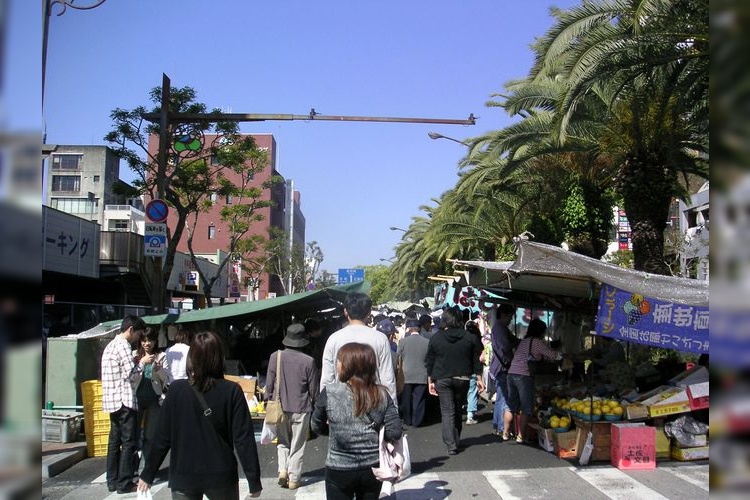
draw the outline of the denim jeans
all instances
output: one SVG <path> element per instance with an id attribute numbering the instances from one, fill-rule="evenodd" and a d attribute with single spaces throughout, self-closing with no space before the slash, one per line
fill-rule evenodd
<path id="1" fill-rule="evenodd" d="M 469 383 L 469 387 L 467 395 L 467 412 L 471 417 L 477 412 L 478 408 L 478 398 L 477 377 L 475 374 L 471 376 Z"/>
<path id="2" fill-rule="evenodd" d="M 441 415 L 442 437 L 448 451 L 457 451 L 459 443 L 462 428 L 461 411 L 462 406 L 466 403 L 466 397 L 469 386 L 469 380 L 465 380 L 453 378 L 438 379 L 435 384 L 439 399 Z"/>
<path id="3" fill-rule="evenodd" d="M 371 466 L 363 469 L 349 470 L 337 470 L 326 468 L 325 477 L 326 500 L 350 500 L 356 498 L 359 500 L 378 500 L 381 489 L 383 483 L 374 476 Z M 373 464 L 376 468 L 379 464 Z"/>
<path id="4" fill-rule="evenodd" d="M 137 462 L 138 427 L 137 422 L 137 411 L 123 406 L 118 410 L 110 414 L 110 428 L 106 466 L 106 479 L 109 489 L 123 490 L 132 483 Z"/>
<path id="5" fill-rule="evenodd" d="M 495 380 L 496 392 L 496 400 L 493 412 L 493 427 L 499 431 L 503 431 L 503 416 L 506 411 L 510 411 L 507 398 L 508 398 L 508 387 L 507 372 L 499 372 Z"/>
<path id="6" fill-rule="evenodd" d="M 520 410 L 527 416 L 531 416 L 534 404 L 534 380 L 532 376 L 512 374 L 508 376 L 509 400 L 509 404 L 512 412 L 516 413 Z"/>

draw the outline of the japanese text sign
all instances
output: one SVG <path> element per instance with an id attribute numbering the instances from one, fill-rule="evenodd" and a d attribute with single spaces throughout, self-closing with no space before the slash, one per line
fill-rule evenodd
<path id="1" fill-rule="evenodd" d="M 629 292 L 604 284 L 602 288 L 599 302 L 596 325 L 596 334 L 630 342 L 700 354 L 709 353 L 709 308 L 668 302 Z"/>

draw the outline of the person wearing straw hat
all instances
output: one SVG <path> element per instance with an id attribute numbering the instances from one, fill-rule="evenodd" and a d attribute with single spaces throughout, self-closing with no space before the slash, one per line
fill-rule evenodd
<path id="1" fill-rule="evenodd" d="M 277 426 L 278 485 L 294 490 L 300 487 L 303 457 L 311 415 L 319 389 L 320 374 L 312 357 L 302 351 L 311 343 L 302 323 L 294 323 L 288 327 L 282 343 L 286 348 L 272 353 L 269 359 L 266 381 L 266 394 L 271 398 L 274 394 L 277 375 L 277 365 L 279 369 L 279 398 L 287 419 Z"/>

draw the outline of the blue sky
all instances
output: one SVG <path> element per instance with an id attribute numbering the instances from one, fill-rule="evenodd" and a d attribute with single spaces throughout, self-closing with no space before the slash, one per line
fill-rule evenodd
<path id="1" fill-rule="evenodd" d="M 111 129 L 110 110 L 148 104 L 148 90 L 161 84 L 162 72 L 170 76 L 173 87 L 193 86 L 200 102 L 232 112 L 307 114 L 312 107 L 320 114 L 465 119 L 473 112 L 479 118 L 475 126 L 334 122 L 264 122 L 241 125 L 243 133 L 273 133 L 278 145 L 277 167 L 284 177 L 294 179 L 307 223 L 306 238 L 318 242 L 326 256 L 321 268 L 334 272 L 339 268 L 379 264 L 381 258 L 391 258 L 402 233 L 389 230 L 390 226 L 408 227 L 412 217 L 424 214 L 418 209 L 454 186 L 464 147 L 452 141 L 428 139 L 431 130 L 460 140 L 508 125 L 509 120 L 500 110 L 485 107 L 492 93 L 501 92 L 506 81 L 525 76 L 531 64 L 530 43 L 550 26 L 549 6 L 567 7 L 579 3 L 571 0 L 517 2 L 496 0 L 371 2 L 338 0 L 259 2 L 243 0 L 110 0 L 92 11 L 69 11 L 51 18 L 47 61 L 46 126 L 49 144 L 105 144 L 102 137 Z M 14 26 L 39 21 L 31 1 L 17 7 L 34 11 Z M 128 182 L 133 176 L 122 164 L 120 176 Z M 41 43 L 26 47 L 33 56 L 41 51 Z M 27 88 L 38 97 L 41 86 Z"/>

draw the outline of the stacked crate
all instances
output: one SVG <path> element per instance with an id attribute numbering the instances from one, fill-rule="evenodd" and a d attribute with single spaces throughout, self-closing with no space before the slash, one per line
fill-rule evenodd
<path id="1" fill-rule="evenodd" d="M 102 411 L 102 385 L 100 380 L 90 380 L 82 383 L 81 385 L 84 410 L 84 423 L 88 454 L 91 457 L 101 457 L 107 455 L 107 451 L 110 428 L 110 422 L 109 413 Z"/>

